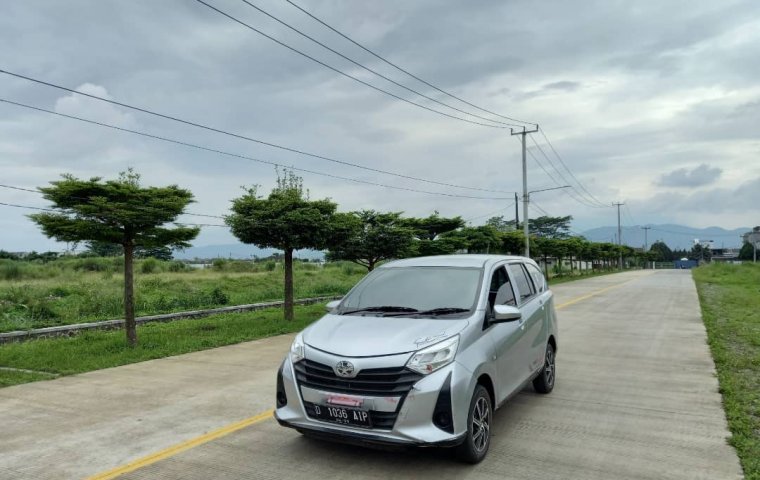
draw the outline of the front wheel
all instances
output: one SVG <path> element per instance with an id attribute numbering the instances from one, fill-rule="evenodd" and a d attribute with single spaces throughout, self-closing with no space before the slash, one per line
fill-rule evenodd
<path id="1" fill-rule="evenodd" d="M 555 351 L 551 343 L 548 342 L 545 355 L 545 362 L 541 372 L 539 374 L 533 381 L 533 385 L 535 390 L 540 393 L 547 394 L 553 390 L 556 376 L 556 364 Z"/>
<path id="2" fill-rule="evenodd" d="M 457 447 L 457 457 L 463 462 L 475 464 L 483 460 L 487 454 L 490 443 L 490 428 L 492 421 L 492 405 L 490 396 L 485 388 L 481 385 L 477 385 L 472 398 L 468 413 L 468 428 L 466 437 L 463 443 Z"/>

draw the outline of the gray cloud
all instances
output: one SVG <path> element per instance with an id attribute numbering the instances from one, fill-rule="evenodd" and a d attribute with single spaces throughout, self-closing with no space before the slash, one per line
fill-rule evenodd
<path id="1" fill-rule="evenodd" d="M 680 168 L 662 176 L 657 183 L 662 186 L 681 187 L 699 187 L 717 182 L 722 172 L 721 168 L 715 167 L 711 167 L 706 164 L 702 164 L 692 169 L 684 168 Z"/>
<path id="2" fill-rule="evenodd" d="M 679 223 L 733 227 L 756 224 L 756 183 L 735 187 L 760 176 L 757 127 L 760 122 L 760 98 L 755 81 L 760 73 L 760 1 L 736 0 L 712 3 L 683 0 L 622 2 L 543 2 L 484 0 L 475 4 L 450 0 L 363 2 L 316 0 L 307 6 L 313 13 L 393 61 L 437 85 L 490 110 L 540 123 L 572 171 L 601 201 L 625 200 L 638 223 Z M 33 0 L 7 3 L 0 18 L 0 55 L 2 67 L 253 137 L 365 165 L 443 181 L 509 191 L 521 189 L 520 150 L 517 141 L 506 132 L 462 124 L 398 102 L 325 69 L 192 2 L 182 0 L 117 2 Z M 63 172 L 111 177 L 131 164 L 153 185 L 178 183 L 196 192 L 195 212 L 224 214 L 241 184 L 260 183 L 265 191 L 275 183 L 271 166 L 205 153 L 0 104 L 0 173 L 3 183 L 28 187 L 45 184 Z M 0 75 L 0 97 L 294 166 L 363 180 L 429 190 L 437 187 L 329 163 L 206 132 Z M 509 200 L 464 200 L 391 190 L 304 174 L 313 198 L 333 197 L 343 210 L 369 208 L 473 217 L 502 208 L 508 213 Z M 408 99 L 412 95 L 326 52 L 235 0 L 213 0 L 213 4 L 326 62 Z M 453 101 L 396 71 L 337 37 L 282 1 L 261 6 L 313 36 L 385 74 L 444 101 Z M 535 194 L 535 201 L 552 215 L 574 215 L 576 231 L 614 223 L 614 210 L 590 208 L 557 191 Z M 52 244 L 24 216 L 26 210 L 0 209 L 0 249 L 49 248 Z M 668 192 L 652 178 L 678 184 L 701 184 L 710 196 L 710 208 L 691 208 L 700 199 L 685 191 Z M 0 201 L 43 206 L 45 202 L 34 194 L 0 190 Z M 530 158 L 529 186 L 552 186 L 555 182 Z M 233 240 L 225 229 L 204 229 L 198 244 Z M 550 173 L 554 168 L 535 151 Z M 732 201 L 734 195 L 754 203 Z"/>

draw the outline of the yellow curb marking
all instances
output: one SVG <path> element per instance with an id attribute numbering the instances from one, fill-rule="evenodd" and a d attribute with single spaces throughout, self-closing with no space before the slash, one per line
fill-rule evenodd
<path id="1" fill-rule="evenodd" d="M 200 436 L 186 441 L 105 472 L 89 477 L 85 480 L 111 480 L 123 474 L 131 472 L 206 443 L 265 420 L 272 418 L 274 410 L 271 409 L 260 414 L 223 427 Z M 621 286 L 633 280 L 633 279 L 600 289 L 558 305 L 555 309 L 561 309 L 592 297 L 604 292 Z"/>
<path id="2" fill-rule="evenodd" d="M 152 464 L 198 446 L 204 444 L 265 420 L 272 418 L 273 412 L 271 409 L 257 415 L 226 426 L 180 443 L 113 469 L 87 478 L 86 480 L 108 480 L 113 479 L 121 475 Z"/>

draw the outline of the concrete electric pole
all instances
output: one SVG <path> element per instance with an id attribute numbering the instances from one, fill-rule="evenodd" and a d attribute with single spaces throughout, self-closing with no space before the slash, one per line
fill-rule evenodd
<path id="1" fill-rule="evenodd" d="M 523 229 L 525 240 L 524 256 L 529 258 L 530 254 L 529 232 L 528 221 L 528 214 L 529 196 L 527 184 L 527 177 L 526 138 L 527 134 L 536 132 L 540 129 L 537 123 L 535 129 L 531 130 L 527 130 L 524 126 L 521 131 L 515 131 L 515 129 L 510 129 L 512 135 L 521 135 L 522 155 L 522 165 L 523 187 Z"/>
<path id="2" fill-rule="evenodd" d="M 623 268 L 622 245 L 621 228 L 621 224 L 620 207 L 626 203 L 617 202 L 612 204 L 617 207 L 617 241 L 619 248 L 619 257 L 618 266 L 621 271 Z"/>
<path id="3" fill-rule="evenodd" d="M 518 195 L 516 191 L 515 193 L 515 228 L 516 230 L 520 228 L 519 225 L 519 204 Z"/>

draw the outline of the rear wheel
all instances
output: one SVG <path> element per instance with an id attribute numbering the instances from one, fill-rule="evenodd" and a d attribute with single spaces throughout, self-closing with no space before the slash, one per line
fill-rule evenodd
<path id="1" fill-rule="evenodd" d="M 556 377 L 555 352 L 551 343 L 548 342 L 545 355 L 545 362 L 541 372 L 539 374 L 533 381 L 534 388 L 537 392 L 546 394 L 550 393 L 553 389 Z"/>
<path id="2" fill-rule="evenodd" d="M 458 459 L 464 462 L 473 464 L 478 463 L 486 456 L 490 443 L 491 436 L 490 431 L 492 420 L 492 405 L 490 396 L 487 390 L 481 385 L 477 385 L 471 401 L 468 414 L 468 428 L 466 437 L 463 443 L 457 447 L 457 455 Z"/>

